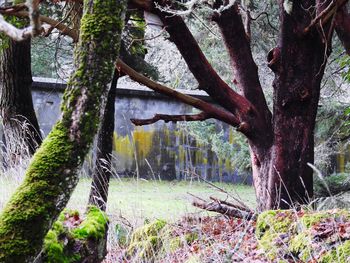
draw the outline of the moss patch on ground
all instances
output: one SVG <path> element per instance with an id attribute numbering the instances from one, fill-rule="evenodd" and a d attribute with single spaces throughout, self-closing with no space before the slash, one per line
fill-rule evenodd
<path id="1" fill-rule="evenodd" d="M 335 210 L 316 212 L 309 211 L 279 210 L 272 210 L 263 212 L 259 215 L 256 226 L 256 236 L 259 242 L 259 246 L 263 249 L 270 260 L 285 259 L 286 261 L 291 260 L 297 262 L 325 262 L 338 262 L 342 263 L 349 262 L 350 256 L 350 215 L 349 211 L 343 210 Z"/>
<path id="2" fill-rule="evenodd" d="M 130 259 L 135 258 L 144 262 L 154 262 L 158 257 L 158 259 L 167 254 L 173 252 L 179 248 L 183 247 L 184 245 L 193 243 L 198 237 L 197 233 L 193 232 L 180 233 L 176 233 L 176 227 L 170 224 L 163 220 L 158 219 L 150 223 L 145 224 L 144 226 L 140 227 L 133 232 L 127 247 L 127 255 Z"/>
<path id="3" fill-rule="evenodd" d="M 90 206 L 84 219 L 82 219 L 77 211 L 71 210 L 64 210 L 60 215 L 57 221 L 53 225 L 52 229 L 49 231 L 44 240 L 43 253 L 43 262 L 52 263 L 66 263 L 81 262 L 88 257 L 95 257 L 101 262 L 105 254 L 105 246 L 105 240 L 108 220 L 106 214 L 97 208 L 98 207 Z"/>

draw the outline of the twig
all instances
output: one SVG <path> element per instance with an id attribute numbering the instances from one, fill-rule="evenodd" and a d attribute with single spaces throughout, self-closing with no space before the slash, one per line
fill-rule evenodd
<path id="1" fill-rule="evenodd" d="M 342 7 L 348 0 L 341 0 L 337 1 L 331 1 L 331 2 L 320 14 L 316 16 L 304 30 L 304 34 L 307 34 L 312 28 L 313 27 L 320 23 L 321 26 L 328 22 L 329 19 L 333 17 L 333 15 L 337 12 L 338 8 Z"/>
<path id="2" fill-rule="evenodd" d="M 228 195 L 242 206 L 246 208 L 247 210 L 251 211 L 251 209 L 245 204 L 237 198 L 230 194 L 225 190 L 223 188 L 219 187 L 212 183 L 208 181 L 203 178 L 199 177 L 199 179 L 205 182 L 214 188 L 215 188 L 221 192 L 222 192 Z M 239 194 L 237 193 L 236 193 L 237 195 Z"/>

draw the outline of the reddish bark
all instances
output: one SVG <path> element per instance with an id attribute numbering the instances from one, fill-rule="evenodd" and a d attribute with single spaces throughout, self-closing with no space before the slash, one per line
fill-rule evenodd
<path id="1" fill-rule="evenodd" d="M 160 18 L 170 36 L 170 41 L 174 42 L 180 52 L 185 60 L 190 70 L 198 82 L 199 84 L 199 88 L 205 91 L 219 104 L 232 113 L 236 114 L 242 122 L 245 119 L 247 115 L 254 114 L 254 107 L 248 100 L 234 91 L 222 80 L 218 74 L 212 67 L 204 55 L 193 36 L 181 17 L 179 16 L 159 11 L 159 9 L 155 9 L 154 11 Z"/>
<path id="2" fill-rule="evenodd" d="M 346 6 L 343 6 L 338 12 L 336 18 L 336 30 L 337 34 L 343 45 L 348 55 L 350 55 L 350 14 Z"/>

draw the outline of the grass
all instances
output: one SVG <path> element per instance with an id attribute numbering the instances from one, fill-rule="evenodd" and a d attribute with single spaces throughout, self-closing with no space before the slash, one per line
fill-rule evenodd
<path id="1" fill-rule="evenodd" d="M 195 208 L 191 204 L 192 197 L 189 193 L 207 200 L 211 195 L 223 199 L 228 198 L 227 194 L 221 192 L 206 183 L 194 181 L 190 182 L 186 181 L 177 182 L 136 180 L 132 179 L 112 179 L 110 183 L 110 187 L 107 208 L 107 212 L 112 221 L 117 221 L 122 218 L 128 221 L 134 226 L 142 224 L 146 220 L 152 220 L 158 218 L 169 220 L 175 220 L 189 213 L 207 213 L 203 211 Z M 91 185 L 91 179 L 82 178 L 74 192 L 67 207 L 84 212 L 86 208 Z M 244 185 L 236 185 L 220 183 L 215 183 L 215 185 L 223 189 L 237 198 L 241 197 L 242 201 L 252 207 L 255 207 L 255 195 L 252 187 Z M 0 209 L 2 209 L 15 189 L 19 185 L 20 180 L 9 177 L 2 177 L 0 187 Z"/>
<path id="2" fill-rule="evenodd" d="M 192 196 L 189 193 L 202 198 L 208 198 L 212 195 L 223 199 L 227 199 L 227 194 L 222 193 L 205 183 L 199 182 L 189 182 L 183 181 L 181 182 L 153 181 L 126 179 L 111 179 L 107 208 L 108 215 L 113 218 L 122 217 L 129 221 L 133 225 L 137 225 L 141 224 L 147 219 L 151 220 L 158 218 L 169 220 L 175 220 L 188 213 L 194 213 L 200 211 L 191 205 Z M 80 210 L 81 211 L 85 209 L 91 184 L 91 180 L 87 179 L 81 179 L 70 200 L 68 207 Z M 253 188 L 249 186 L 217 183 L 215 185 L 232 194 L 237 192 L 239 196 L 244 197 L 242 201 L 253 207 L 255 206 L 255 196 Z"/>

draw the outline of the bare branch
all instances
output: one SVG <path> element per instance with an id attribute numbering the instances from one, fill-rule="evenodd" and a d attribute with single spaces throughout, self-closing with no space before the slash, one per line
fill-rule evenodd
<path id="1" fill-rule="evenodd" d="M 239 10 L 238 4 L 235 4 L 221 12 L 214 12 L 213 19 L 218 25 L 224 38 L 225 43 L 230 57 L 234 75 L 234 82 L 242 91 L 244 95 L 255 107 L 259 111 L 266 112 L 267 116 L 271 114 L 269 110 L 263 93 L 258 74 L 257 66 L 253 58 L 249 40 L 247 37 L 244 25 Z"/>
<path id="2" fill-rule="evenodd" d="M 258 69 L 253 57 L 250 45 L 250 40 L 247 36 L 239 8 L 237 3 L 220 12 L 215 11 L 212 18 L 220 28 L 230 59 L 234 76 L 234 82 L 240 89 L 245 97 L 254 107 L 256 115 L 254 119 L 247 121 L 258 136 L 262 135 L 265 139 L 257 139 L 257 141 L 263 142 L 268 145 L 272 143 L 272 132 L 271 121 L 272 115 L 269 109 L 259 80 Z M 219 5 L 221 1 L 217 1 L 217 5 Z"/>
<path id="3" fill-rule="evenodd" d="M 22 41 L 29 38 L 32 34 L 32 30 L 31 26 L 23 29 L 19 29 L 14 26 L 6 21 L 5 20 L 3 16 L 0 16 L 0 32 L 2 32 L 14 40 L 18 41 Z"/>
<path id="4" fill-rule="evenodd" d="M 17 28 L 10 23 L 7 22 L 1 14 L 0 17 L 0 31 L 4 33 L 14 40 L 18 41 L 22 41 L 29 38 L 29 37 L 36 36 L 41 33 L 41 26 L 39 16 L 39 12 L 38 8 L 40 0 L 27 0 L 26 4 L 29 8 L 29 12 L 28 16 L 30 19 L 30 26 L 26 27 L 22 29 Z"/>
<path id="5" fill-rule="evenodd" d="M 211 116 L 204 112 L 202 112 L 198 114 L 189 115 L 183 114 L 185 115 L 174 115 L 160 114 L 156 114 L 153 118 L 147 119 L 131 119 L 131 121 L 134 125 L 139 126 L 147 125 L 152 124 L 158 121 L 162 120 L 166 122 L 171 122 L 186 121 L 184 122 L 193 121 L 203 121 L 208 119 L 212 117 Z"/>
<path id="6" fill-rule="evenodd" d="M 78 32 L 75 31 L 75 30 L 68 27 L 58 21 L 48 17 L 40 15 L 39 18 L 40 21 L 49 25 L 54 28 L 58 29 L 63 35 L 66 35 L 72 38 L 73 42 L 77 42 L 79 37 Z M 22 18 L 25 17 L 29 17 L 29 12 L 25 11 L 20 11 L 9 9 L 1 9 L 0 12 L 1 15 L 11 15 Z"/>
<path id="7" fill-rule="evenodd" d="M 319 25 L 323 25 L 327 23 L 336 13 L 338 9 L 348 2 L 348 0 L 340 0 L 336 1 L 331 1 L 329 5 L 321 12 L 316 16 L 304 30 L 304 34 L 307 34 L 314 26 Z"/>
<path id="8" fill-rule="evenodd" d="M 135 81 L 140 83 L 155 91 L 185 103 L 194 107 L 201 110 L 213 118 L 220 120 L 229 124 L 235 127 L 239 127 L 242 133 L 249 133 L 249 127 L 246 123 L 242 123 L 232 114 L 205 101 L 198 99 L 188 95 L 183 94 L 175 90 L 165 86 L 153 81 L 146 77 L 138 73 L 123 62 L 118 58 L 116 65 L 117 69 L 128 76 Z"/>

